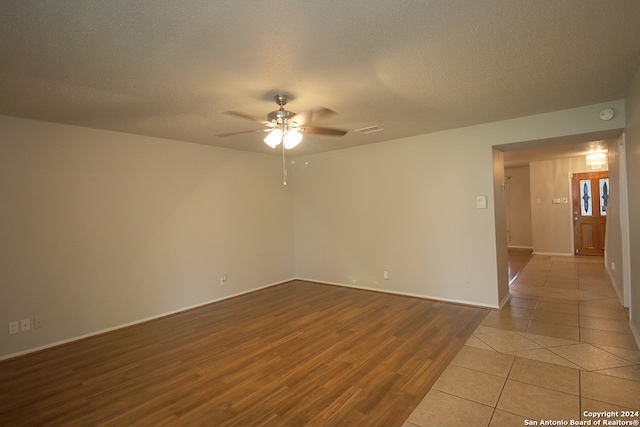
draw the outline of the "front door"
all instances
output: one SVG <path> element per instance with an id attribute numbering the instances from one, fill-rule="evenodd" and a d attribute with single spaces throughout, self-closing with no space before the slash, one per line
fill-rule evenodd
<path id="1" fill-rule="evenodd" d="M 572 196 L 574 225 L 575 255 L 604 255 L 604 248 L 607 210 L 609 195 L 609 185 L 608 172 L 599 172 L 572 174 Z"/>

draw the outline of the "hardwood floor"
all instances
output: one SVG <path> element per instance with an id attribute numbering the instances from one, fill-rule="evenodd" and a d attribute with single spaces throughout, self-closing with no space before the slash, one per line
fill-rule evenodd
<path id="1" fill-rule="evenodd" d="M 0 363 L 0 424 L 9 426 L 82 425 L 130 426 L 134 425 L 283 426 L 401 426 L 488 312 L 484 309 L 318 284 L 296 281 L 83 341 Z"/>
<path id="2" fill-rule="evenodd" d="M 533 253 L 531 249 L 508 248 L 508 264 L 509 280 L 509 284 L 512 284 L 518 276 L 521 271 L 525 268 L 528 263 L 533 257 Z"/>

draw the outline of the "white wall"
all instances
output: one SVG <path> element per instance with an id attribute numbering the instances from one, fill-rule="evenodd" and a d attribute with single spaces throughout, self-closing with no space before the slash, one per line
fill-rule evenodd
<path id="1" fill-rule="evenodd" d="M 282 186 L 280 157 L 139 136 L 5 117 L 0 117 L 0 323 L 4 331 L 0 336 L 0 357 L 66 340 L 215 300 L 293 278 L 294 272 L 292 202 L 290 188 Z M 44 321 L 43 328 L 7 335 L 8 322 L 41 315 Z M 226 286 L 220 285 L 221 274 L 228 274 Z"/>
<path id="2" fill-rule="evenodd" d="M 508 291 L 496 285 L 506 270 L 506 265 L 497 267 L 494 195 L 492 146 L 503 144 L 624 128 L 624 102 L 620 101 L 408 138 L 298 158 L 290 174 L 294 189 L 295 246 L 297 275 L 302 278 L 496 307 Z M 598 112 L 606 106 L 621 113 L 607 123 L 599 119 Z M 476 198 L 479 194 L 488 196 L 488 209 L 476 209 Z M 382 270 L 389 270 L 389 281 L 382 278 Z M 501 226 L 506 230 L 506 220 Z"/>
<path id="3" fill-rule="evenodd" d="M 637 214 L 640 210 L 640 69 L 638 69 L 628 92 L 626 100 L 626 144 L 627 174 L 629 218 L 630 252 L 631 281 L 630 286 L 630 308 L 631 326 L 637 342 L 640 346 L 640 215 Z"/>
<path id="4" fill-rule="evenodd" d="M 572 193 L 570 179 L 570 173 L 594 172 L 591 168 L 586 165 L 586 157 L 548 160 L 530 163 L 531 201 L 532 237 L 534 253 L 552 255 L 573 255 L 573 240 Z M 556 204 L 551 202 L 556 198 L 567 198 L 568 203 Z M 607 170 L 606 164 L 601 170 Z"/>
<path id="5" fill-rule="evenodd" d="M 508 243 L 509 247 L 518 248 L 533 248 L 532 233 L 531 205 L 530 190 L 530 168 L 528 166 L 505 168 L 506 180 L 506 192 Z"/>
<path id="6" fill-rule="evenodd" d="M 621 302 L 625 307 L 629 306 L 629 295 L 625 295 L 623 271 L 627 267 L 624 258 L 624 252 L 623 247 L 627 242 L 628 239 L 622 233 L 623 212 L 627 207 L 622 205 L 621 185 L 625 184 L 621 179 L 619 163 L 620 159 L 619 146 L 624 138 L 620 137 L 617 141 L 611 141 L 608 145 L 609 184 L 609 201 L 607 213 L 607 217 L 605 243 L 605 261 L 609 276 Z"/>

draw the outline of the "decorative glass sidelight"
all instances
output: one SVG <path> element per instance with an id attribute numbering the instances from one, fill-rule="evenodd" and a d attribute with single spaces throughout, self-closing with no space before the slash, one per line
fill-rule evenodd
<path id="1" fill-rule="evenodd" d="M 600 216 L 607 216 L 607 211 L 609 195 L 609 178 L 599 178 L 600 198 Z"/>
<path id="2" fill-rule="evenodd" d="M 580 187 L 581 209 L 581 216 L 593 216 L 592 209 L 592 198 L 591 181 L 588 179 L 584 180 L 580 180 L 579 189 Z"/>

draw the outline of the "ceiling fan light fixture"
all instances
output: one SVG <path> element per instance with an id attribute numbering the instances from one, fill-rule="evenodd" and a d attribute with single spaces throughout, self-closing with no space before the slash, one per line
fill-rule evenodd
<path id="1" fill-rule="evenodd" d="M 283 134 L 281 130 L 277 128 L 269 132 L 267 136 L 264 138 L 264 142 L 272 148 L 274 148 L 279 144 L 281 143 Z"/>
<path id="2" fill-rule="evenodd" d="M 284 149 L 291 149 L 298 145 L 301 141 L 303 137 L 302 133 L 294 128 L 290 128 L 287 132 L 284 137 Z"/>

